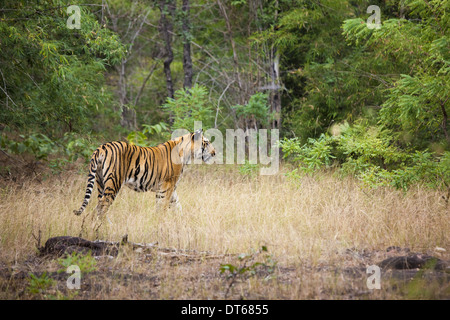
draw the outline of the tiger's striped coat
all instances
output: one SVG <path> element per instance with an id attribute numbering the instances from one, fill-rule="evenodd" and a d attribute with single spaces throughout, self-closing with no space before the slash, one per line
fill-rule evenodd
<path id="1" fill-rule="evenodd" d="M 186 165 L 194 159 L 201 159 L 207 163 L 215 154 L 215 150 L 211 143 L 203 135 L 203 131 L 199 130 L 195 132 L 187 134 L 154 147 L 142 147 L 119 141 L 105 143 L 94 151 L 90 161 L 90 167 L 84 200 L 79 210 L 74 210 L 75 215 L 80 215 L 85 209 L 89 202 L 92 195 L 95 181 L 98 189 L 98 198 L 97 213 L 101 222 L 123 184 L 138 192 L 152 191 L 156 193 L 156 207 L 158 211 L 171 207 L 175 207 L 181 212 L 181 205 L 176 191 L 176 187 Z"/>

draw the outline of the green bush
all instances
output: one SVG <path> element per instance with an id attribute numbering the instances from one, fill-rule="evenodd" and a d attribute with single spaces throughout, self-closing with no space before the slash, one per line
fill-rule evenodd
<path id="1" fill-rule="evenodd" d="M 190 131 L 194 131 L 194 121 L 201 121 L 204 129 L 212 127 L 214 119 L 213 107 L 212 106 L 208 99 L 208 92 L 206 87 L 196 84 L 190 89 L 180 89 L 175 92 L 174 99 L 168 98 L 166 102 L 162 107 L 164 109 L 169 113 L 169 115 L 173 120 L 171 127 L 172 130 L 179 129 L 186 129 Z"/>
<path id="2" fill-rule="evenodd" d="M 272 255 L 268 253 L 267 246 L 262 246 L 260 249 L 252 253 L 243 253 L 238 256 L 238 264 L 236 265 L 230 263 L 224 264 L 220 264 L 220 273 L 226 275 L 226 279 L 229 281 L 227 289 L 225 293 L 226 298 L 233 285 L 239 280 L 243 281 L 256 275 L 264 275 L 264 280 L 269 280 L 272 278 L 277 266 L 277 262 Z M 263 255 L 262 259 L 256 259 Z"/>
<path id="3" fill-rule="evenodd" d="M 32 294 L 39 294 L 49 289 L 56 284 L 56 281 L 52 279 L 48 276 L 47 272 L 44 272 L 41 276 L 37 276 L 33 273 L 29 273 L 27 291 Z"/>
<path id="4" fill-rule="evenodd" d="M 323 134 L 317 139 L 310 138 L 307 143 L 302 145 L 297 138 L 281 140 L 280 145 L 285 157 L 298 164 L 303 172 L 312 173 L 320 169 L 328 169 L 335 163 L 342 175 L 354 175 L 366 186 L 373 188 L 389 186 L 399 189 L 407 190 L 410 186 L 416 183 L 422 183 L 432 188 L 448 188 L 450 184 L 450 152 L 446 151 L 440 155 L 433 154 L 427 150 L 406 151 L 395 146 L 393 136 L 389 130 L 359 122 L 352 126 L 346 124 L 339 126 L 338 134 L 331 136 Z M 297 168 L 288 176 L 300 178 Z"/>
<path id="5" fill-rule="evenodd" d="M 151 125 L 143 124 L 143 131 L 133 131 L 128 134 L 127 139 L 129 143 L 134 144 L 140 146 L 150 146 L 155 143 L 160 143 L 165 141 L 169 139 L 170 135 L 168 130 L 168 126 L 165 122 L 161 122 L 155 125 Z"/>
<path id="6" fill-rule="evenodd" d="M 47 136 L 41 133 L 21 134 L 15 138 L 11 138 L 12 135 L 10 131 L 9 134 L 3 133 L 0 137 L 0 148 L 10 155 L 28 155 L 32 157 L 33 161 L 39 161 L 51 168 L 54 173 L 61 172 L 67 163 L 71 163 L 81 158 L 86 162 L 89 160 L 94 150 L 98 147 L 98 143 L 94 142 L 89 139 L 80 136 L 74 133 L 66 133 L 61 139 L 51 139 Z"/>
<path id="7" fill-rule="evenodd" d="M 280 145 L 284 154 L 284 158 L 291 157 L 296 162 L 300 162 L 300 167 L 304 172 L 311 173 L 318 169 L 325 167 L 326 168 L 331 167 L 334 158 L 337 158 L 332 154 L 334 141 L 333 137 L 330 137 L 323 134 L 317 139 L 309 138 L 307 143 L 302 146 L 297 138 L 280 140 Z"/>
<path id="8" fill-rule="evenodd" d="M 22 130 L 31 129 L 46 133 L 49 137 L 58 136 L 61 132 L 72 131 L 82 132 L 96 123 L 96 117 L 103 115 L 103 111 L 109 108 L 115 103 L 110 88 L 105 85 L 105 72 L 109 66 L 119 63 L 126 53 L 126 46 L 121 43 L 119 37 L 98 20 L 90 6 L 80 6 L 82 19 L 81 28 L 75 32 L 67 27 L 67 9 L 69 2 L 65 0 L 39 1 L 15 1 L 7 0 L 2 2 L 2 8 L 8 8 L 0 13 L 0 37 L 2 41 L 2 48 L 0 52 L 1 76 L 2 87 L 8 91 L 0 90 L 0 123 L 5 123 Z M 72 1 L 71 4 L 76 4 L 81 1 Z M 9 97 L 6 101 L 4 93 Z"/>
<path id="9" fill-rule="evenodd" d="M 20 140 L 14 140 L 9 138 L 5 135 L 0 135 L 0 147 L 10 153 L 17 154 L 21 154 L 28 153 L 32 155 L 37 160 L 47 160 L 48 156 L 55 150 L 55 143 L 52 141 L 45 135 L 41 133 L 31 134 L 27 136 L 23 135 L 19 135 Z"/>
<path id="10" fill-rule="evenodd" d="M 71 252 L 73 253 L 62 258 L 58 259 L 58 263 L 64 268 L 59 270 L 58 269 L 58 273 L 65 272 L 69 266 L 74 265 L 79 266 L 81 273 L 89 273 L 95 271 L 97 266 L 97 262 L 94 257 L 92 257 L 91 253 L 85 254 L 75 252 Z"/>
<path id="11" fill-rule="evenodd" d="M 270 113 L 270 108 L 268 104 L 268 94 L 259 92 L 252 95 L 249 100 L 247 104 L 243 105 L 236 105 L 231 108 L 236 111 L 236 116 L 245 122 L 247 120 L 251 120 L 256 122 L 255 125 L 261 124 L 263 126 L 267 126 L 269 120 L 273 118 L 273 113 Z"/>
<path id="12" fill-rule="evenodd" d="M 260 166 L 257 164 L 251 164 L 247 159 L 244 164 L 240 165 L 239 164 L 238 171 L 240 174 L 249 178 L 253 178 L 257 176 L 258 176 L 259 170 L 260 170 Z"/>

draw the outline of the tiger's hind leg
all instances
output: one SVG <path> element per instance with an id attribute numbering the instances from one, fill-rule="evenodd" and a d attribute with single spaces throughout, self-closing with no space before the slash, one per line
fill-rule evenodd
<path id="1" fill-rule="evenodd" d="M 104 220 L 106 216 L 106 214 L 113 201 L 114 201 L 115 195 L 110 193 L 105 193 L 103 197 L 99 199 L 99 202 L 97 206 L 97 220 L 94 229 L 96 233 L 103 223 Z"/>
<path id="2" fill-rule="evenodd" d="M 98 192 L 98 200 L 100 201 L 103 196 L 104 196 L 104 187 L 105 189 L 104 183 L 102 177 L 98 176 L 100 175 L 98 173 L 96 177 L 96 181 Z"/>
<path id="3" fill-rule="evenodd" d="M 105 185 L 103 180 L 102 169 L 99 168 L 99 170 L 97 170 L 96 178 L 96 182 L 98 190 L 98 204 L 96 210 L 97 208 L 97 216 L 99 216 L 108 209 L 109 205 L 105 204 L 105 201 L 108 202 L 105 197 Z"/>
<path id="4" fill-rule="evenodd" d="M 95 225 L 93 229 L 97 234 L 99 229 L 103 223 L 107 212 L 109 208 L 113 202 L 117 194 L 120 189 L 120 187 L 116 190 L 114 187 L 113 179 L 109 179 L 104 185 L 104 187 L 102 195 L 99 194 L 99 199 L 97 207 L 97 220 Z M 100 187 L 99 190 L 100 193 Z"/>
<path id="5" fill-rule="evenodd" d="M 100 167 L 97 171 L 96 178 L 96 183 L 98 191 L 98 201 L 100 202 L 104 195 L 104 184 L 102 174 Z M 92 214 L 91 219 L 91 221 L 94 221 L 96 215 L 91 213 L 87 213 L 83 218 L 79 235 L 80 238 L 86 230 L 85 229 L 85 220 Z M 99 211 L 99 207 L 97 205 L 97 211 Z M 95 229 L 95 225 L 93 228 Z"/>

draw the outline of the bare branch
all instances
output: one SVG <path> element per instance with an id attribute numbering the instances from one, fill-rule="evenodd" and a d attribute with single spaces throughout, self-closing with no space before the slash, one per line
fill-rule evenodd
<path id="1" fill-rule="evenodd" d="M 217 120 L 219 111 L 220 103 L 225 93 L 228 89 L 235 81 L 233 80 L 234 81 L 230 82 L 220 96 L 218 100 L 217 105 L 216 114 L 214 124 L 215 124 L 214 128 L 217 128 Z"/>

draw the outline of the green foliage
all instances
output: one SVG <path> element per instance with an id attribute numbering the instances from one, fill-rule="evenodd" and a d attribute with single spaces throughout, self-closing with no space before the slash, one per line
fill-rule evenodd
<path id="1" fill-rule="evenodd" d="M 141 146 L 151 146 L 155 141 L 160 143 L 167 140 L 170 136 L 168 130 L 168 126 L 165 122 L 161 122 L 154 125 L 148 125 L 146 124 L 142 125 L 143 129 L 142 131 L 133 131 L 128 134 L 127 139 L 129 143 Z"/>
<path id="2" fill-rule="evenodd" d="M 220 273 L 227 273 L 227 277 L 234 277 L 237 275 L 244 275 L 251 276 L 256 275 L 259 269 L 263 268 L 267 273 L 272 274 L 275 270 L 277 263 L 273 258 L 268 252 L 267 246 L 262 246 L 258 251 L 250 253 L 243 253 L 238 256 L 239 265 L 238 266 L 231 264 L 220 264 Z M 263 262 L 253 261 L 264 252 Z"/>
<path id="3" fill-rule="evenodd" d="M 394 147 L 390 144 L 392 139 L 390 135 L 382 135 L 386 132 L 379 131 L 379 127 L 375 127 L 371 130 L 367 130 L 366 135 L 342 135 L 339 144 L 339 148 L 349 155 L 342 167 L 342 172 L 354 174 L 365 184 L 371 187 L 390 186 L 400 189 L 406 190 L 415 183 L 424 183 L 431 187 L 436 188 L 444 187 L 450 183 L 450 177 L 447 172 L 449 171 L 450 167 L 447 159 L 450 152 L 446 152 L 439 156 L 434 155 L 426 150 L 412 153 L 404 151 Z M 358 142 L 354 143 L 355 140 L 361 140 Z"/>
<path id="4" fill-rule="evenodd" d="M 371 187 L 386 186 L 391 186 L 400 189 L 406 190 L 415 183 L 423 183 L 432 188 L 447 188 L 450 184 L 450 152 L 446 152 L 440 157 L 436 157 L 426 151 L 419 151 L 407 157 L 407 165 L 398 166 L 396 169 L 389 171 L 376 166 L 369 167 L 368 169 L 359 173 L 358 177 L 367 185 Z"/>
<path id="5" fill-rule="evenodd" d="M 448 115 L 450 111 L 450 83 L 449 16 L 442 9 L 449 6 L 448 0 L 438 0 L 427 3 L 420 1 L 407 0 L 401 3 L 408 19 L 388 18 L 383 19 L 382 27 L 378 29 L 367 29 L 365 22 L 361 18 L 346 20 L 343 25 L 343 32 L 348 43 L 364 50 L 370 59 L 393 61 L 398 67 L 398 71 L 388 76 L 391 84 L 385 89 L 386 98 L 382 104 L 380 112 L 380 124 L 403 134 L 409 137 L 406 143 L 414 144 L 423 149 L 432 141 L 444 141 L 447 149 L 450 145 L 450 139 L 448 131 Z"/>
<path id="6" fill-rule="evenodd" d="M 445 139 L 446 131 L 443 130 L 444 120 L 444 115 L 450 112 L 450 103 L 445 105 L 444 98 L 450 96 L 450 72 L 445 78 L 436 77 L 434 73 L 432 75 L 418 75 L 414 77 L 407 75 L 402 75 L 401 79 L 397 81 L 395 87 L 389 90 L 390 95 L 383 105 L 385 106 L 380 112 L 380 119 L 382 123 L 389 127 L 397 129 L 409 134 L 410 137 L 415 137 L 416 142 L 440 139 Z"/>
<path id="7" fill-rule="evenodd" d="M 322 134 L 318 139 L 309 138 L 307 143 L 302 146 L 297 138 L 288 139 L 286 138 L 279 142 L 284 154 L 284 158 L 291 157 L 293 161 L 299 162 L 301 168 L 304 172 L 311 173 L 323 167 L 329 168 L 332 164 L 332 162 L 335 157 L 332 153 L 333 138 Z"/>
<path id="8" fill-rule="evenodd" d="M 104 105 L 111 102 L 111 95 L 104 84 L 104 73 L 107 67 L 120 61 L 125 50 L 114 33 L 100 25 L 89 6 L 80 5 L 82 20 L 80 29 L 68 29 L 66 23 L 69 16 L 66 11 L 69 4 L 78 4 L 78 1 L 57 0 L 32 2 L 23 0 L 19 1 L 6 1 L 2 7 L 8 8 L 0 13 L 0 37 L 2 41 L 2 49 L 0 53 L 1 79 L 0 104 L 3 110 L 0 114 L 0 123 L 5 123 L 18 128 L 30 128 L 48 131 L 48 136 L 57 135 L 62 132 L 86 129 L 87 125 Z"/>
<path id="9" fill-rule="evenodd" d="M 333 124 L 346 120 L 350 121 L 369 112 L 364 109 L 365 105 L 380 105 L 382 97 L 382 92 L 373 89 L 379 87 L 381 82 L 370 76 L 375 68 L 382 69 L 390 73 L 389 63 L 367 60 L 363 53 L 359 49 L 355 50 L 346 45 L 345 39 L 340 30 L 342 21 L 360 14 L 365 11 L 369 4 L 366 0 L 354 4 L 347 1 L 337 1 L 329 0 L 318 3 L 309 1 L 281 1 L 279 19 L 275 24 L 275 30 L 261 33 L 255 37 L 257 41 L 275 46 L 281 54 L 283 81 L 287 91 L 283 93 L 283 103 L 282 114 L 284 134 L 287 137 L 297 137 L 305 144 L 308 138 L 317 138 Z"/>
<path id="10" fill-rule="evenodd" d="M 232 0 L 231 3 L 232 6 L 240 6 L 245 5 L 247 4 L 247 0 Z"/>
<path id="11" fill-rule="evenodd" d="M 245 163 L 241 165 L 239 165 L 238 170 L 239 173 L 244 176 L 249 178 L 253 178 L 257 176 L 258 176 L 260 168 L 259 164 L 252 164 L 247 160 L 245 160 Z"/>
<path id="12" fill-rule="evenodd" d="M 393 136 L 391 130 L 383 129 L 377 126 L 372 126 L 363 122 L 356 122 L 352 127 L 347 124 L 339 126 L 340 135 L 335 138 L 338 142 L 337 150 L 342 153 L 344 160 L 354 160 L 363 167 L 367 164 L 376 165 L 386 167 L 390 164 L 396 164 L 406 160 L 408 154 L 406 154 L 393 145 Z M 359 168 L 354 169 L 349 165 L 342 168 L 349 173 L 355 173 Z"/>
<path id="13" fill-rule="evenodd" d="M 91 253 L 85 254 L 74 252 L 71 253 L 73 254 L 67 255 L 63 258 L 58 258 L 58 263 L 65 268 L 58 270 L 58 273 L 65 272 L 69 266 L 74 265 L 79 266 L 81 273 L 88 273 L 92 272 L 96 270 L 97 262 L 94 257 L 92 257 Z"/>
<path id="14" fill-rule="evenodd" d="M 399 2 L 380 3 L 382 28 L 372 29 L 367 28 L 365 11 L 369 3 L 365 2 L 350 6 L 347 2 L 342 2 L 342 9 L 335 8 L 336 1 L 327 1 L 325 6 L 336 9 L 328 12 L 313 4 L 300 1 L 303 5 L 281 15 L 278 31 L 267 37 L 277 44 L 286 56 L 285 63 L 294 65 L 284 77 L 288 87 L 298 89 L 299 95 L 291 100 L 292 109 L 287 108 L 284 123 L 297 138 L 282 140 L 281 145 L 286 157 L 299 164 L 299 168 L 290 173 L 290 177 L 300 177 L 299 170 L 309 172 L 335 165 L 340 173 L 355 175 L 365 185 L 370 187 L 389 186 L 405 190 L 415 183 L 422 183 L 434 188 L 445 188 L 450 186 L 448 156 L 450 145 L 448 116 L 450 112 L 449 18 L 444 9 L 450 3 L 446 0 L 438 0 L 427 3 L 421 1 L 408 0 Z M 306 48 L 305 59 L 292 59 L 292 50 Z M 341 25 L 342 35 L 333 34 L 333 23 Z M 320 47 L 329 36 L 333 37 L 326 46 Z M 322 21 L 320 28 L 313 22 Z"/>
<path id="15" fill-rule="evenodd" d="M 190 89 L 180 89 L 175 92 L 174 99 L 168 98 L 166 102 L 161 108 L 165 109 L 173 120 L 171 127 L 172 130 L 179 129 L 186 129 L 190 131 L 194 131 L 194 121 L 201 121 L 203 129 L 212 127 L 214 119 L 213 110 L 212 106 L 208 100 L 208 92 L 206 87 L 196 84 Z"/>
<path id="16" fill-rule="evenodd" d="M 0 148 L 8 154 L 15 155 L 27 155 L 32 157 L 33 161 L 38 161 L 49 166 L 54 174 L 61 172 L 66 164 L 71 163 L 81 158 L 86 162 L 88 162 L 93 152 L 98 147 L 98 142 L 94 142 L 90 139 L 82 137 L 74 133 L 66 132 L 62 138 L 58 139 L 51 139 L 43 133 L 34 133 L 26 135 L 20 134 L 14 138 L 10 138 L 12 132 L 4 132 L 0 137 Z"/>
<path id="17" fill-rule="evenodd" d="M 64 151 L 62 153 L 67 157 L 67 161 L 70 162 L 76 161 L 79 157 L 86 161 L 89 161 L 94 151 L 98 146 L 98 142 L 94 142 L 91 140 L 78 135 L 74 133 L 68 133 L 70 132 L 64 134 L 64 137 L 57 142 L 58 146 Z"/>
<path id="18" fill-rule="evenodd" d="M 393 137 L 391 131 L 377 126 L 371 126 L 364 122 L 360 122 L 352 126 L 345 124 L 337 127 L 338 134 L 334 136 L 323 135 L 318 139 L 309 138 L 307 144 L 302 145 L 297 138 L 281 140 L 280 144 L 285 157 L 299 164 L 299 168 L 304 172 L 311 173 L 317 170 L 329 168 L 332 164 L 333 158 L 339 165 L 339 173 L 355 175 L 365 185 L 372 188 L 384 186 L 389 186 L 399 189 L 407 190 L 410 186 L 416 183 L 422 183 L 434 188 L 447 188 L 450 184 L 450 151 L 437 156 L 426 150 L 422 151 L 409 152 L 400 149 L 392 144 Z M 288 175 L 294 178 L 301 178 L 296 169 Z"/>
<path id="19" fill-rule="evenodd" d="M 10 153 L 17 154 L 29 153 L 37 160 L 46 160 L 55 148 L 55 143 L 49 139 L 46 135 L 39 133 L 35 134 L 32 134 L 28 136 L 23 135 L 19 135 L 20 140 L 14 140 L 9 138 L 5 135 L 0 135 L 0 147 Z"/>
<path id="20" fill-rule="evenodd" d="M 239 265 L 227 264 L 221 264 L 219 269 L 222 274 L 226 274 L 228 279 L 229 278 L 235 279 L 237 276 L 246 277 L 253 276 L 260 272 L 270 275 L 274 273 L 276 268 L 277 262 L 273 259 L 272 255 L 268 254 L 268 250 L 266 246 L 262 246 L 258 251 L 250 253 L 243 253 L 238 256 Z M 264 252 L 263 261 L 255 261 L 256 258 Z"/>
<path id="21" fill-rule="evenodd" d="M 267 127 L 269 120 L 273 118 L 273 114 L 270 112 L 270 108 L 268 104 L 268 94 L 259 92 L 252 95 L 249 100 L 247 104 L 243 105 L 236 105 L 231 108 L 235 110 L 237 118 L 238 117 L 242 119 L 246 125 L 245 120 L 250 119 L 256 122 L 256 126 L 258 127 L 257 123 Z"/>
<path id="22" fill-rule="evenodd" d="M 32 273 L 29 273 L 28 281 L 27 292 L 31 293 L 32 294 L 39 294 L 46 291 L 47 290 L 56 284 L 56 282 L 48 276 L 47 272 L 43 272 L 40 277 Z"/>
<path id="23" fill-rule="evenodd" d="M 221 264 L 219 269 L 221 273 L 226 275 L 227 279 L 229 280 L 229 284 L 225 295 L 226 297 L 228 293 L 233 284 L 239 279 L 244 280 L 250 277 L 257 275 L 264 275 L 266 280 L 271 279 L 273 274 L 276 270 L 277 262 L 272 255 L 268 254 L 267 246 L 262 246 L 259 250 L 251 253 L 243 253 L 238 256 L 239 265 L 229 264 Z M 261 255 L 263 255 L 263 261 L 254 261 Z"/>

